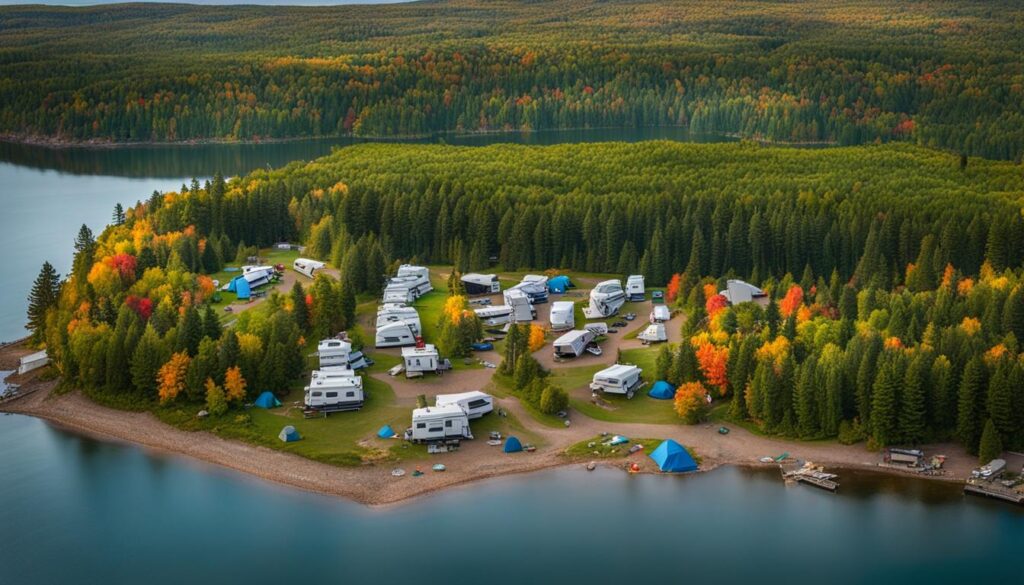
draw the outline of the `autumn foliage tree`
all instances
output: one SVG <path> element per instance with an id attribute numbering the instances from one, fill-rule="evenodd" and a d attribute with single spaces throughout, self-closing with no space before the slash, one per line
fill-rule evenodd
<path id="1" fill-rule="evenodd" d="M 676 391 L 674 402 L 674 410 L 683 421 L 687 424 L 696 424 L 702 421 L 706 416 L 708 408 L 707 398 L 707 391 L 702 383 L 698 382 L 688 382 L 681 385 Z"/>
<path id="2" fill-rule="evenodd" d="M 681 275 L 678 273 L 673 274 L 666 287 L 666 302 L 670 304 L 675 303 L 679 296 L 681 284 Z"/>
<path id="3" fill-rule="evenodd" d="M 791 316 L 801 305 L 803 301 L 803 289 L 798 285 L 793 285 L 788 290 L 779 305 L 779 309 L 782 317 L 787 318 Z"/>
<path id="4" fill-rule="evenodd" d="M 172 355 L 170 359 L 160 367 L 157 375 L 158 381 L 158 395 L 161 403 L 166 403 L 173 400 L 185 389 L 186 383 L 186 377 L 191 360 L 187 353 L 183 352 L 179 352 Z"/>
<path id="5" fill-rule="evenodd" d="M 247 383 L 242 374 L 241 370 L 238 366 L 234 366 L 227 369 L 225 373 L 224 388 L 224 393 L 227 401 L 237 403 L 245 399 Z"/>
<path id="6" fill-rule="evenodd" d="M 702 344 L 697 348 L 696 355 L 701 372 L 704 378 L 709 384 L 718 388 L 721 395 L 725 396 L 728 390 L 728 375 L 729 347 L 719 347 L 712 343 L 708 342 Z"/>
<path id="7" fill-rule="evenodd" d="M 542 326 L 531 324 L 529 329 L 528 348 L 531 353 L 538 351 L 545 344 L 545 332 Z"/>

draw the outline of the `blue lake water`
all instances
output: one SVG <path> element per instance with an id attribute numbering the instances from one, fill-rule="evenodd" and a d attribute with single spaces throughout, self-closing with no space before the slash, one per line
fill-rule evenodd
<path id="1" fill-rule="evenodd" d="M 1024 514 L 1009 505 L 961 496 L 957 487 L 916 480 L 846 472 L 838 495 L 803 486 L 785 487 L 777 471 L 727 468 L 688 477 L 630 476 L 615 470 L 562 469 L 476 483 L 387 508 L 374 508 L 285 488 L 183 458 L 149 454 L 136 447 L 97 441 L 57 429 L 38 419 L 14 415 L 0 417 L 0 583 L 299 583 L 619 583 L 652 582 L 777 583 L 799 570 L 829 583 L 918 583 L 1020 582 L 1019 553 L 1024 542 Z"/>

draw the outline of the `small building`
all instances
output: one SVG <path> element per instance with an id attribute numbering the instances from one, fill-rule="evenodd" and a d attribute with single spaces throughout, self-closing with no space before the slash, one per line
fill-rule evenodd
<path id="1" fill-rule="evenodd" d="M 921 465 L 925 456 L 923 451 L 911 449 L 889 448 L 887 456 L 888 462 L 891 463 L 905 464 L 914 467 Z"/>
<path id="2" fill-rule="evenodd" d="M 767 295 L 759 288 L 743 281 L 731 279 L 727 281 L 727 288 L 719 292 L 732 305 L 763 300 L 767 301 Z"/>
<path id="3" fill-rule="evenodd" d="M 501 284 L 496 274 L 487 274 L 469 273 L 462 276 L 461 281 L 468 295 L 481 295 L 497 293 L 501 291 Z"/>
<path id="4" fill-rule="evenodd" d="M 446 360 L 440 358 L 435 345 L 431 344 L 418 344 L 414 347 L 406 347 L 402 349 L 403 364 L 407 377 L 417 377 L 429 372 L 439 373 L 442 371 L 450 368 L 450 363 Z"/>

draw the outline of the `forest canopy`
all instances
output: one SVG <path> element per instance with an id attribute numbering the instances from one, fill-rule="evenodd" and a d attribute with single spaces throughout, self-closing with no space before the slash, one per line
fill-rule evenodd
<path id="1" fill-rule="evenodd" d="M 729 133 L 775 141 L 861 143 L 904 141 L 995 159 L 1020 159 L 1024 145 L 1024 7 L 1011 1 L 906 3 L 887 0 L 766 2 L 558 0 L 554 2 L 452 0 L 391 5 L 319 7 L 113 5 L 79 8 L 20 6 L 0 8 L 0 132 L 11 138 L 53 138 L 69 141 L 125 141 L 250 140 L 341 135 L 404 136 L 451 132 L 598 127 L 682 126 L 698 132 Z"/>

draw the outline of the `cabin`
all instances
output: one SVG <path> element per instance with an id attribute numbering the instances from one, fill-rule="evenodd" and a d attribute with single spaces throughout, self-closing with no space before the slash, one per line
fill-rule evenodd
<path id="1" fill-rule="evenodd" d="M 456 404 L 448 404 L 448 405 L 414 409 L 412 413 L 412 425 L 406 433 L 406 438 L 414 443 L 450 440 L 455 439 L 473 439 L 469 424 L 469 417 L 462 407 Z"/>
<path id="2" fill-rule="evenodd" d="M 558 301 L 553 303 L 552 302 L 549 318 L 551 329 L 557 331 L 571 330 L 574 326 L 574 303 L 569 301 Z"/>
<path id="3" fill-rule="evenodd" d="M 315 371 L 312 376 L 310 384 L 304 388 L 304 405 L 307 409 L 322 412 L 334 412 L 356 410 L 361 409 L 365 398 L 363 390 L 362 379 L 350 370 L 339 369 L 334 371 Z"/>
<path id="4" fill-rule="evenodd" d="M 553 345 L 554 355 L 557 358 L 572 358 L 579 357 L 594 340 L 595 334 L 589 330 L 574 330 L 566 333 L 555 340 Z"/>
<path id="5" fill-rule="evenodd" d="M 972 471 L 972 477 L 978 479 L 994 479 L 1002 474 L 1006 467 L 1006 461 L 1002 459 L 993 459 L 992 461 L 978 469 Z"/>
<path id="6" fill-rule="evenodd" d="M 375 348 L 412 346 L 416 344 L 418 337 L 412 326 L 404 321 L 398 321 L 385 324 L 377 328 L 375 336 Z"/>
<path id="7" fill-rule="evenodd" d="M 314 278 L 316 272 L 325 268 L 326 264 L 322 262 L 304 258 L 297 258 L 293 263 L 293 269 L 297 272 L 309 278 Z"/>
<path id="8" fill-rule="evenodd" d="M 631 275 L 627 278 L 626 287 L 626 292 L 627 296 L 630 301 L 641 301 L 645 300 L 645 281 L 643 275 Z"/>
<path id="9" fill-rule="evenodd" d="M 470 420 L 480 418 L 486 414 L 493 411 L 493 397 L 483 392 L 477 391 L 470 391 L 466 392 L 453 394 L 440 394 L 436 396 L 435 405 L 439 407 L 454 405 L 459 406 L 467 415 Z"/>
<path id="10" fill-rule="evenodd" d="M 446 359 L 441 359 L 435 345 L 431 344 L 427 344 L 417 343 L 416 347 L 406 347 L 402 349 L 402 354 L 403 364 L 407 377 L 417 377 L 429 372 L 440 373 L 444 370 L 450 369 L 450 362 Z"/>
<path id="11" fill-rule="evenodd" d="M 620 280 L 608 280 L 599 283 L 591 290 L 589 304 L 584 310 L 584 314 L 587 319 L 596 319 L 605 318 L 617 314 L 619 310 L 626 302 L 626 295 Z"/>
<path id="12" fill-rule="evenodd" d="M 630 399 L 634 396 L 636 391 L 643 386 L 642 371 L 638 366 L 627 364 L 616 364 L 594 374 L 590 388 L 595 394 L 599 392 L 603 393 L 623 395 Z"/>
<path id="13" fill-rule="evenodd" d="M 727 287 L 719 293 L 727 300 L 730 305 L 735 305 L 747 302 L 758 302 L 762 304 L 767 304 L 767 295 L 759 288 L 743 281 L 731 279 L 727 281 Z"/>
<path id="14" fill-rule="evenodd" d="M 501 291 L 501 284 L 496 274 L 487 274 L 469 273 L 462 276 L 461 281 L 467 294 L 472 296 L 479 295 L 493 294 Z"/>

